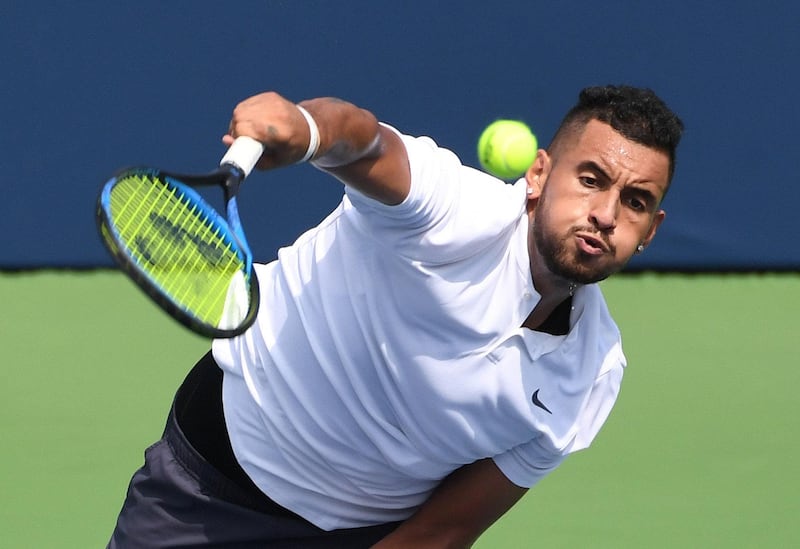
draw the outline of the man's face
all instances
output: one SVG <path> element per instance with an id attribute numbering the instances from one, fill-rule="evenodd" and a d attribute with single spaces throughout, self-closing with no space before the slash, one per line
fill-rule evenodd
<path id="1" fill-rule="evenodd" d="M 591 119 L 582 131 L 556 149 L 551 157 L 543 151 L 525 176 L 532 191 L 531 199 L 536 201 L 532 212 L 533 236 L 536 249 L 532 251 L 540 256 L 548 270 L 559 277 L 585 284 L 600 281 L 623 268 L 640 245 L 648 246 L 665 214 L 658 207 L 668 187 L 669 159 L 667 154 L 628 140 L 605 123 Z"/>

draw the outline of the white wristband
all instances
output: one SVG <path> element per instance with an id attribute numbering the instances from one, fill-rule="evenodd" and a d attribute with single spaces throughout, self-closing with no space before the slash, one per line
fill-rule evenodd
<path id="1" fill-rule="evenodd" d="M 298 161 L 298 163 L 306 162 L 312 159 L 319 149 L 320 143 L 320 135 L 318 127 L 313 118 L 307 110 L 299 105 L 296 106 L 306 120 L 308 124 L 310 135 L 310 139 L 308 148 L 303 158 Z"/>

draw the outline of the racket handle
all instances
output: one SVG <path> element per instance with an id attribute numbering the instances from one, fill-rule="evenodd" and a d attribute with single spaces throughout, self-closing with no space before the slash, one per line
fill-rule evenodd
<path id="1" fill-rule="evenodd" d="M 263 153 L 264 147 L 262 143 L 252 138 L 245 136 L 241 136 L 236 138 L 222 159 L 219 165 L 231 164 L 239 168 L 244 174 L 246 178 L 249 175 Z"/>

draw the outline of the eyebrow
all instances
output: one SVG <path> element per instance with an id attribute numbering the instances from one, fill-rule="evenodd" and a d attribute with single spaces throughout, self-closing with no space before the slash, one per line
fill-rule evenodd
<path id="1" fill-rule="evenodd" d="M 610 175 L 599 164 L 594 161 L 589 160 L 582 162 L 578 165 L 578 170 L 581 171 L 587 170 L 592 171 L 610 181 L 611 179 Z"/>

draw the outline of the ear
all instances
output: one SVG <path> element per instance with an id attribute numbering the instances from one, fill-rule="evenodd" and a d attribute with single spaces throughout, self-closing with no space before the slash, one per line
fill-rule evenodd
<path id="1" fill-rule="evenodd" d="M 647 247 L 654 238 L 658 228 L 664 220 L 666 216 L 666 212 L 663 210 L 658 210 L 655 214 L 653 219 L 644 239 L 642 241 L 642 246 Z"/>
<path id="2" fill-rule="evenodd" d="M 534 161 L 525 173 L 525 177 L 527 184 L 527 196 L 529 200 L 534 199 L 538 199 L 541 194 L 542 190 L 550 171 L 551 161 L 547 151 L 543 149 L 538 149 L 536 157 Z"/>

